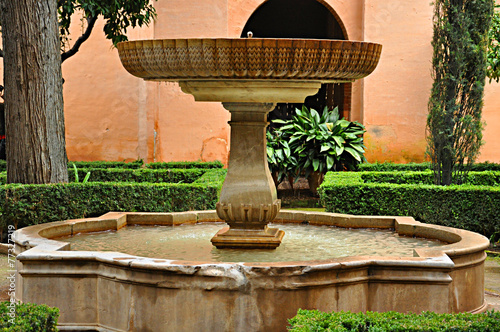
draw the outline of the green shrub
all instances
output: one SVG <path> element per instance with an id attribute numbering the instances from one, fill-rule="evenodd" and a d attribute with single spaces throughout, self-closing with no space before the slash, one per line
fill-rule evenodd
<path id="1" fill-rule="evenodd" d="M 288 176 L 295 177 L 304 171 L 306 179 L 313 172 L 325 173 L 331 170 L 355 169 L 357 165 L 365 160 L 364 156 L 365 148 L 362 135 L 366 130 L 362 124 L 341 119 L 337 107 L 330 111 L 325 107 L 321 115 L 315 110 L 303 106 L 301 110 L 295 109 L 295 115 L 289 120 L 273 119 L 273 123 L 281 125 L 276 130 L 270 129 L 267 146 L 270 169 L 277 169 L 282 172 L 289 172 Z M 279 168 L 279 161 L 284 158 L 280 154 L 287 154 L 288 159 L 295 159 L 287 166 L 294 171 Z M 273 160 L 273 153 L 278 153 L 277 160 Z M 286 146 L 283 142 L 287 142 Z"/>
<path id="2" fill-rule="evenodd" d="M 373 312 L 361 313 L 339 312 L 326 313 L 315 310 L 299 310 L 297 315 L 289 320 L 290 326 L 287 331 L 294 332 L 327 331 L 336 332 L 425 332 L 431 331 L 438 332 L 466 332 L 474 331 L 489 332 L 500 331 L 500 312 L 490 312 L 482 314 L 458 313 L 460 314 L 439 314 L 431 312 L 424 312 L 420 314 L 405 314 L 394 312 L 387 312 L 383 313 Z"/>
<path id="3" fill-rule="evenodd" d="M 420 163 L 414 163 L 400 164 L 385 162 L 387 163 L 364 163 L 359 165 L 358 170 L 361 171 L 389 172 L 396 171 L 423 171 L 430 170 L 432 166 L 430 162 Z"/>
<path id="4" fill-rule="evenodd" d="M 201 184 L 212 185 L 216 184 L 217 185 L 221 188 L 227 174 L 227 169 L 211 169 L 211 170 L 204 172 L 204 174 L 195 181 L 194 180 L 194 184 Z"/>
<path id="5" fill-rule="evenodd" d="M 71 169 L 74 163 L 77 168 L 88 168 L 92 169 L 97 168 L 122 168 L 137 169 L 143 166 L 143 160 L 139 160 L 131 162 L 107 161 L 72 161 L 68 163 L 68 168 Z"/>
<path id="6" fill-rule="evenodd" d="M 396 164 L 396 163 L 385 162 L 387 163 L 364 163 L 359 165 L 359 171 L 377 171 L 381 172 L 402 171 L 424 171 L 432 169 L 432 166 L 430 162 L 418 163 Z M 485 162 L 483 163 L 474 163 L 471 167 L 471 171 L 500 171 L 500 163 L 495 163 Z"/>
<path id="7" fill-rule="evenodd" d="M 386 183 L 409 184 L 426 184 L 430 185 L 433 184 L 433 175 L 432 171 L 428 170 L 423 172 L 366 172 L 362 173 L 362 180 L 366 183 Z M 487 186 L 496 186 L 500 185 L 500 171 L 485 171 L 483 172 L 469 172 L 466 177 L 465 184 Z"/>
<path id="8" fill-rule="evenodd" d="M 29 185 L 13 184 L 0 186 L 0 227 L 5 235 L 7 225 L 14 225 L 18 228 L 54 221 L 96 216 L 112 211 L 149 212 L 167 212 L 214 209 L 222 184 L 224 170 L 209 170 L 200 178 L 201 182 L 188 184 L 116 182 L 99 182 L 40 185 Z"/>
<path id="9" fill-rule="evenodd" d="M 224 165 L 220 161 L 208 162 L 203 162 L 197 161 L 199 162 L 157 162 L 146 164 L 146 168 L 155 169 L 189 169 L 193 168 L 208 169 L 212 169 L 223 168 Z"/>
<path id="10" fill-rule="evenodd" d="M 6 161 L 4 160 L 0 160 L 0 172 L 2 172 L 6 171 Z"/>
<path id="11" fill-rule="evenodd" d="M 360 215 L 378 215 L 411 216 L 420 221 L 428 223 L 460 228 L 478 232 L 489 237 L 494 234 L 500 232 L 500 186 L 468 185 L 441 186 L 424 184 L 407 184 L 368 182 L 374 180 L 376 176 L 381 176 L 382 173 L 372 174 L 365 172 L 329 172 L 319 191 L 322 202 L 328 212 L 333 212 Z M 424 178 L 418 174 L 409 174 L 407 178 L 412 178 L 416 181 Z M 404 176 L 404 172 L 391 175 L 396 179 L 400 176 Z M 479 176 L 473 181 L 482 181 Z M 474 173 L 470 176 L 474 176 L 478 173 Z"/>
<path id="12" fill-rule="evenodd" d="M 11 304 L 11 302 L 0 302 L 0 331 L 11 332 L 48 332 L 57 331 L 56 327 L 60 309 L 48 307 L 47 305 L 39 305 L 26 303 L 24 304 Z"/>
<path id="13" fill-rule="evenodd" d="M 200 169 L 124 169 L 116 168 L 98 169 L 80 168 L 78 171 L 79 178 L 83 179 L 88 172 L 90 172 L 89 182 L 137 182 L 166 183 L 192 183 L 206 172 L 206 170 Z M 75 182 L 75 175 L 74 171 L 68 170 L 69 182 Z"/>

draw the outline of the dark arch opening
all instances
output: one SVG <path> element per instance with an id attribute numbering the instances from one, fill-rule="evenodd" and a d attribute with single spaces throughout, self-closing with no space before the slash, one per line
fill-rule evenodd
<path id="1" fill-rule="evenodd" d="M 240 37 L 246 37 L 250 30 L 255 38 L 302 38 L 325 39 L 336 39 L 345 40 L 346 38 L 341 25 L 329 9 L 316 0 L 268 0 L 255 10 L 247 22 Z M 313 108 L 321 113 L 325 107 L 331 108 L 338 107 L 340 115 L 349 118 L 350 106 L 346 101 L 350 100 L 350 93 L 351 87 L 350 83 L 344 84 L 334 84 L 324 84 L 316 95 L 307 97 L 304 103 L 308 108 Z M 303 104 L 291 103 L 279 103 L 269 115 L 269 121 L 276 119 L 290 119 L 295 113 L 295 108 L 301 108 Z"/>

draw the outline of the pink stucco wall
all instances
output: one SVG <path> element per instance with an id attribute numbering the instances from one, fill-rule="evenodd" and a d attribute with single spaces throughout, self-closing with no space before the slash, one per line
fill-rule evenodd
<path id="1" fill-rule="evenodd" d="M 227 161 L 229 150 L 229 113 L 218 103 L 195 103 L 193 97 L 182 93 L 176 83 L 145 82 L 128 74 L 121 66 L 116 49 L 104 37 L 102 31 L 103 22 L 99 22 L 89 41 L 84 44 L 79 53 L 63 64 L 67 149 L 70 160 L 129 160 L 142 159 L 148 161 L 213 160 Z M 431 65 L 432 7 L 428 1 L 374 0 L 317 0 L 340 19 L 349 39 L 378 42 L 384 45 L 381 61 L 374 74 L 353 84 L 351 119 L 363 122 L 367 128 L 366 140 L 368 149 L 366 156 L 370 162 L 391 160 L 397 162 L 424 161 L 427 104 L 431 86 Z M 128 39 L 210 37 L 239 37 L 248 19 L 265 0 L 158 0 L 155 4 L 158 15 L 156 22 L 149 27 L 129 30 Z M 500 163 L 500 137 L 496 134 L 500 129 L 500 113 L 496 110 L 500 102 L 500 84 L 487 84 L 483 114 L 486 125 L 484 135 L 485 142 L 480 159 Z M 73 31 L 76 39 L 80 29 L 76 24 Z"/>

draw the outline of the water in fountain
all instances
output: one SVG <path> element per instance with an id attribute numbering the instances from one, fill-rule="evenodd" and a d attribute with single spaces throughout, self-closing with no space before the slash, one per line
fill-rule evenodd
<path id="1" fill-rule="evenodd" d="M 118 231 L 110 231 L 95 233 L 84 233 L 59 240 L 71 243 L 72 250 L 91 250 L 114 251 L 147 257 L 177 260 L 223 262 L 267 262 L 313 260 L 321 260 L 340 257 L 369 255 L 413 257 L 413 248 L 429 247 L 443 245 L 443 242 L 428 239 L 399 236 L 396 232 L 389 230 L 359 229 L 349 229 L 330 226 L 320 226 L 289 224 L 280 224 L 279 227 L 287 233 L 280 247 L 275 250 L 216 249 L 209 241 L 215 231 L 221 227 L 221 223 L 202 223 L 197 225 L 163 226 L 143 226 L 135 225 L 125 227 Z"/>

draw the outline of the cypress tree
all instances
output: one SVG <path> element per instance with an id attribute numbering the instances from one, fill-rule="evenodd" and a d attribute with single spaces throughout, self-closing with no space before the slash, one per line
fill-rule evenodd
<path id="1" fill-rule="evenodd" d="M 427 121 L 428 137 L 428 153 L 433 165 L 435 183 L 441 185 L 458 184 L 462 183 L 470 167 L 479 154 L 479 150 L 482 144 L 482 132 L 483 126 L 481 117 L 483 94 L 486 76 L 487 60 L 486 54 L 488 42 L 488 34 L 494 10 L 494 0 L 434 0 L 434 33 L 432 43 L 434 50 L 432 72 L 434 81 L 429 102 L 429 113 Z"/>

